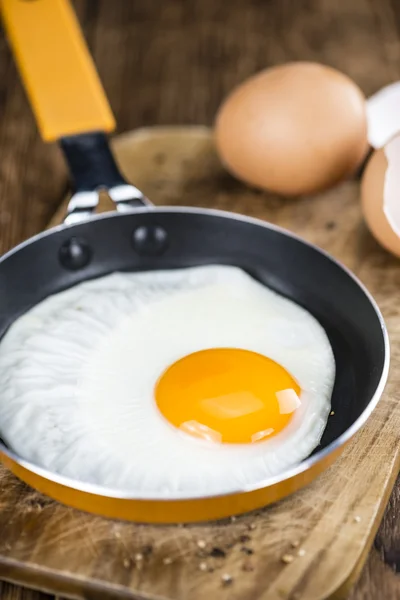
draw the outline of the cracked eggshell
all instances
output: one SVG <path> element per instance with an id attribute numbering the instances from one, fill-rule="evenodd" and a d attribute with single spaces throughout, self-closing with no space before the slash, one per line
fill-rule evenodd
<path id="1" fill-rule="evenodd" d="M 395 82 L 383 88 L 368 98 L 366 111 L 367 117 L 368 141 L 373 148 L 381 148 L 400 131 L 400 82 Z"/>
<path id="2" fill-rule="evenodd" d="M 361 183 L 361 196 L 363 213 L 367 224 L 371 232 L 381 245 L 396 256 L 400 257 L 400 204 L 399 200 L 400 192 L 400 135 L 390 140 L 384 147 L 375 151 L 367 164 Z"/>

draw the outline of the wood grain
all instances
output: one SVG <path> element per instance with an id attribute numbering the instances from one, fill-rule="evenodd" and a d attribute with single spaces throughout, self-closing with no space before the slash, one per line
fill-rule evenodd
<path id="1" fill-rule="evenodd" d="M 354 0 L 340 3 L 335 0 L 299 0 L 295 3 L 285 0 L 233 0 L 227 3 L 210 0 L 168 0 L 164 2 L 132 0 L 75 0 L 76 7 L 122 131 L 145 125 L 179 123 L 211 123 L 220 100 L 235 84 L 251 73 L 270 64 L 299 59 L 319 60 L 341 69 L 356 80 L 367 94 L 400 76 L 399 7 L 395 0 Z M 65 170 L 57 149 L 40 142 L 5 41 L 0 38 L 0 247 L 3 251 L 43 228 L 58 204 L 66 184 Z M 351 598 L 355 600 L 396 599 L 400 597 L 400 581 L 380 560 L 378 553 L 373 553 Z M 400 551 L 399 491 L 393 494 L 377 543 L 392 563 L 397 562 Z M 22 598 L 37 599 L 39 595 L 6 585 L 0 590 L 2 600 Z M 338 230 L 327 228 L 329 237 L 340 235 Z M 346 186 L 336 190 L 335 194 L 349 194 Z"/>
<path id="2" fill-rule="evenodd" d="M 400 538 L 398 509 L 400 501 L 400 478 L 398 478 L 384 518 L 375 541 L 375 547 L 379 550 L 382 557 L 391 568 L 398 573 L 400 572 Z"/>
<path id="3" fill-rule="evenodd" d="M 309 487 L 270 508 L 226 522 L 199 526 L 177 527 L 144 526 L 113 522 L 66 508 L 30 490 L 3 469 L 0 473 L 0 530 L 4 533 L 0 542 L 0 577 L 61 594 L 82 597 L 160 598 L 168 600 L 201 600 L 207 595 L 243 599 L 342 598 L 349 590 L 362 567 L 399 468 L 400 407 L 393 396 L 400 374 L 400 352 L 395 342 L 400 340 L 400 308 L 397 301 L 397 291 L 400 280 L 400 263 L 383 252 L 364 229 L 357 200 L 359 190 L 358 181 L 345 182 L 340 189 L 317 197 L 290 201 L 250 189 L 229 177 L 221 166 L 214 149 L 211 131 L 204 127 L 166 127 L 143 130 L 119 136 L 112 143 L 124 174 L 157 204 L 213 206 L 266 219 L 292 230 L 331 252 L 356 272 L 376 296 L 386 316 L 394 350 L 390 383 L 373 416 L 335 465 Z M 234 578 L 228 589 L 220 579 L 225 572 Z M 295 560 L 285 565 L 282 557 L 289 554 Z M 52 222 L 60 222 L 65 203 Z M 205 541 L 205 549 L 198 548 L 198 541 Z M 303 556 L 297 555 L 300 548 L 305 551 Z M 200 570 L 203 562 L 208 570 Z"/>

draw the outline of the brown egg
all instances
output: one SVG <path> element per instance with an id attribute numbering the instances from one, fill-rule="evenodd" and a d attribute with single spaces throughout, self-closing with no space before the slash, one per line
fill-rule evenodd
<path id="1" fill-rule="evenodd" d="M 365 97 L 358 86 L 345 75 L 329 67 L 314 63 L 297 62 L 275 67 L 264 71 L 250 78 L 233 91 L 222 105 L 217 115 L 215 127 L 216 143 L 221 158 L 227 169 L 239 178 L 252 185 L 287 195 L 297 195 L 317 192 L 327 188 L 353 173 L 365 156 L 368 147 Z"/>
<path id="2" fill-rule="evenodd" d="M 378 242 L 390 252 L 400 257 L 400 238 L 395 231 L 397 218 L 397 231 L 399 231 L 399 219 L 396 213 L 398 195 L 400 191 L 400 179 L 397 174 L 400 170 L 400 136 L 390 141 L 385 147 L 375 151 L 366 166 L 361 183 L 361 196 L 363 213 L 368 227 Z M 390 175 L 389 166 L 391 167 L 392 175 Z"/>

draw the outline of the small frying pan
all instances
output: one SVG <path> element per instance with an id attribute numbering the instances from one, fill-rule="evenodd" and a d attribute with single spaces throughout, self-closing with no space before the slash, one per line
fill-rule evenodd
<path id="1" fill-rule="evenodd" d="M 13 321 L 47 296 L 89 279 L 100 277 L 112 272 L 178 268 L 209 264 L 237 265 L 261 282 L 303 306 L 319 320 L 328 334 L 336 359 L 336 377 L 332 400 L 336 419 L 330 419 L 319 446 L 309 458 L 279 476 L 259 481 L 256 486 L 225 495 L 188 498 L 179 494 L 167 501 L 156 496 L 134 495 L 72 480 L 48 471 L 17 455 L 4 444 L 0 444 L 1 460 L 19 477 L 42 492 L 68 505 L 107 516 L 146 522 L 202 521 L 244 512 L 272 503 L 307 484 L 331 464 L 370 415 L 381 396 L 388 372 L 389 358 L 388 338 L 381 314 L 368 292 L 350 272 L 325 253 L 288 232 L 261 221 L 224 212 L 191 208 L 154 208 L 135 187 L 123 180 L 109 149 L 106 134 L 114 128 L 114 120 L 68 0 L 0 0 L 4 23 L 44 141 L 59 141 L 71 172 L 75 188 L 64 224 L 34 237 L 0 258 L 0 335 L 4 334 Z M 92 217 L 101 188 L 106 189 L 116 206 L 116 212 Z"/>

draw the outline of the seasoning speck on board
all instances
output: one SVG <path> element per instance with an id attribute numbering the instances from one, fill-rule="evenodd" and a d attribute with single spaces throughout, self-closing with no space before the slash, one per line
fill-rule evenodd
<path id="1" fill-rule="evenodd" d="M 246 572 L 249 572 L 254 571 L 254 565 L 250 560 L 246 560 L 242 565 L 242 570 Z"/>
<path id="2" fill-rule="evenodd" d="M 213 547 L 209 554 L 213 557 L 216 558 L 223 558 L 226 556 L 226 552 L 221 548 L 217 547 Z"/>
<path id="3" fill-rule="evenodd" d="M 281 557 L 281 561 L 286 564 L 289 564 L 293 562 L 294 558 L 294 556 L 290 554 L 285 554 Z"/>
<path id="4" fill-rule="evenodd" d="M 224 573 L 221 578 L 223 585 L 229 585 L 233 582 L 233 578 L 230 574 L 226 573 Z"/>
<path id="5" fill-rule="evenodd" d="M 143 555 L 145 556 L 149 556 L 151 555 L 153 551 L 153 547 L 149 544 L 145 546 L 144 546 L 142 550 Z"/>

